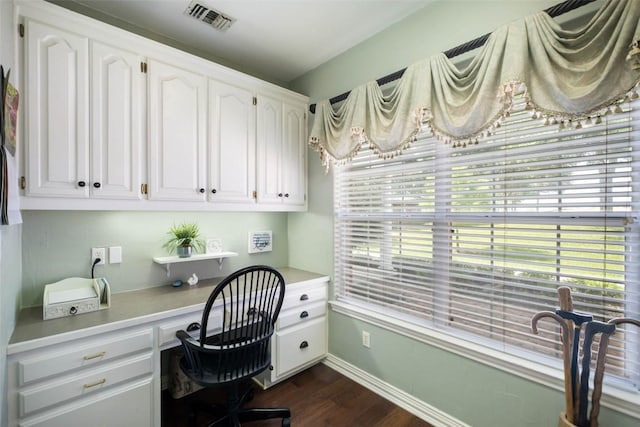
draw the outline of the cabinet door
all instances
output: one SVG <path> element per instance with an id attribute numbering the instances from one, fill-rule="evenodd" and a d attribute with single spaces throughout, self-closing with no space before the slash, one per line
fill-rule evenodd
<path id="1" fill-rule="evenodd" d="M 27 181 L 26 196 L 57 196 L 85 198 L 89 196 L 89 186 L 88 75 L 88 39 L 66 31 L 32 20 L 26 20 L 26 111 L 26 151 Z"/>
<path id="2" fill-rule="evenodd" d="M 274 203 L 280 204 L 283 196 L 280 177 L 281 163 L 282 131 L 282 101 L 264 96 L 258 97 L 258 127 L 257 131 L 258 139 L 258 164 L 257 168 L 258 178 L 257 184 L 258 190 L 257 198 L 259 203 L 273 204 Z"/>
<path id="3" fill-rule="evenodd" d="M 282 142 L 281 165 L 281 184 L 284 203 L 294 205 L 304 205 L 306 201 L 306 144 L 307 134 L 306 105 L 295 105 L 284 103 L 284 128 Z"/>
<path id="4" fill-rule="evenodd" d="M 149 173 L 149 198 L 154 200 L 205 201 L 205 192 L 206 96 L 206 80 L 203 76 L 178 67 L 153 60 L 148 60 L 149 100 Z"/>
<path id="5" fill-rule="evenodd" d="M 92 42 L 92 130 L 91 197 L 100 198 L 140 199 L 141 169 L 142 113 L 143 91 L 143 74 L 140 69 L 141 58 L 136 54 L 97 42 Z"/>
<path id="6" fill-rule="evenodd" d="M 255 110 L 253 93 L 245 89 L 227 84 L 214 80 L 209 80 L 210 130 L 209 200 L 216 202 L 233 202 L 254 203 L 253 193 L 255 189 L 255 147 L 256 143 L 255 124 Z"/>

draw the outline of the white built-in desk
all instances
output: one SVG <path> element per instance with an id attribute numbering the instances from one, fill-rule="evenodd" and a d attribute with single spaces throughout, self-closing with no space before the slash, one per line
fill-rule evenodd
<path id="1" fill-rule="evenodd" d="M 21 311 L 7 351 L 8 403 L 8 427 L 80 425 L 87 426 L 161 426 L 161 351 L 179 345 L 175 332 L 201 320 L 202 309 L 212 289 L 223 278 L 204 280 L 192 287 L 187 285 L 177 288 L 166 286 L 112 294 L 110 309 L 75 316 L 43 321 L 41 307 L 28 308 Z M 272 345 L 272 368 L 255 379 L 264 387 L 268 387 L 320 361 L 327 354 L 327 330 L 326 317 L 328 276 L 287 268 L 280 268 L 286 283 L 286 293 Z"/>

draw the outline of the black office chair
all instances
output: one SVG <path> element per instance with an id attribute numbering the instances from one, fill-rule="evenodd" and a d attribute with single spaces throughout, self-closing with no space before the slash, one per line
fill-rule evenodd
<path id="1" fill-rule="evenodd" d="M 177 331 L 176 335 L 182 343 L 185 355 L 180 362 L 181 368 L 188 377 L 196 383 L 206 387 L 225 387 L 227 392 L 227 406 L 212 405 L 205 408 L 199 403 L 197 409 L 211 412 L 218 417 L 207 425 L 211 426 L 239 426 L 244 422 L 276 418 L 282 418 L 282 426 L 290 426 L 290 410 L 286 408 L 243 408 L 243 404 L 254 396 L 251 388 L 240 396 L 238 387 L 242 381 L 255 376 L 271 366 L 270 339 L 274 332 L 275 324 L 282 305 L 285 292 L 285 283 L 281 274 L 269 266 L 250 266 L 234 272 L 217 285 L 210 295 L 204 308 L 198 340 L 193 338 L 184 330 Z M 221 325 L 208 325 L 211 310 L 222 318 Z M 190 423 L 195 423 L 195 410 L 191 410 Z"/>

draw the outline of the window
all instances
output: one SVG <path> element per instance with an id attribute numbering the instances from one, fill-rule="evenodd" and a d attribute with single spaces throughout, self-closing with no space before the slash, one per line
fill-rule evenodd
<path id="1" fill-rule="evenodd" d="M 640 227 L 637 216 L 640 203 L 640 164 L 637 149 L 640 102 L 622 104 L 617 112 L 586 121 L 551 124 L 533 118 L 520 93 L 511 115 L 494 134 L 464 148 L 452 148 L 424 132 L 417 142 L 393 159 L 381 160 L 369 150 L 363 150 L 347 165 L 335 170 L 335 280 L 338 300 L 463 338 L 506 352 L 559 365 L 562 356 L 557 323 L 546 321 L 539 323 L 540 335 L 532 335 L 530 321 L 535 312 L 558 308 L 557 286 L 570 286 L 575 310 L 593 314 L 596 320 L 606 321 L 614 317 L 640 318 Z M 640 330 L 633 326 L 621 328 L 611 337 L 606 374 L 636 387 L 640 384 Z"/>

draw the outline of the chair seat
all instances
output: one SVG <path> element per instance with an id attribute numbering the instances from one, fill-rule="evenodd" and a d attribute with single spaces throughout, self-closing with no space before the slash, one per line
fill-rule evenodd
<path id="1" fill-rule="evenodd" d="M 239 366 L 237 370 L 220 372 L 213 366 L 204 366 L 199 370 L 192 369 L 185 357 L 182 357 L 179 364 L 181 369 L 189 379 L 202 386 L 207 387 L 217 387 L 225 384 L 242 380 L 247 378 L 251 378 L 268 368 L 270 364 L 270 360 L 265 360 L 259 369 L 246 370 Z"/>

